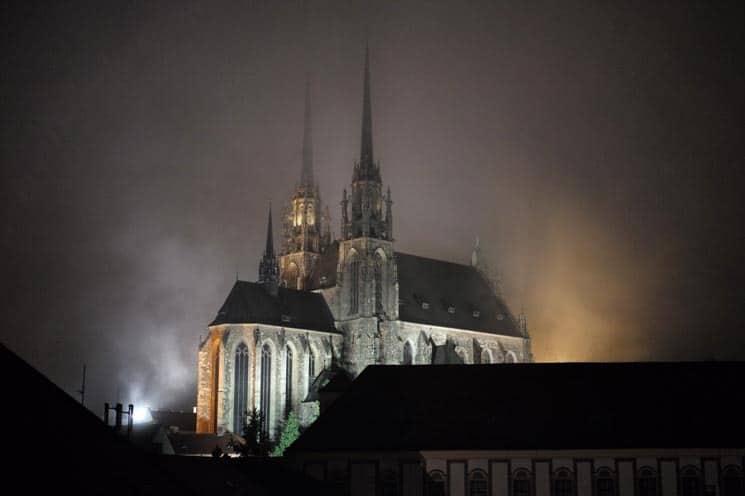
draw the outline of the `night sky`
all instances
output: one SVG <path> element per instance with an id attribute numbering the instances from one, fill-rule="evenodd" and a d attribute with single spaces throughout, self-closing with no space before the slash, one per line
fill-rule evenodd
<path id="1" fill-rule="evenodd" d="M 99 413 L 103 401 L 129 401 L 156 407 L 190 408 L 195 402 L 197 344 L 237 277 L 254 281 L 265 238 L 268 202 L 280 209 L 300 176 L 304 74 L 311 73 L 316 178 L 338 234 L 340 191 L 351 182 L 353 160 L 359 156 L 363 59 L 366 33 L 370 44 L 375 155 L 394 199 L 396 250 L 466 263 L 477 235 L 490 264 L 501 269 L 505 296 L 514 313 L 525 307 L 536 361 L 592 361 L 745 359 L 745 242 L 742 193 L 745 189 L 745 11 L 742 2 L 522 2 L 310 1 L 306 22 L 301 2 L 180 2 L 22 2 L 2 10 L 1 141 L 2 341 L 71 394 L 79 387 L 82 363 L 88 364 L 88 406 Z"/>

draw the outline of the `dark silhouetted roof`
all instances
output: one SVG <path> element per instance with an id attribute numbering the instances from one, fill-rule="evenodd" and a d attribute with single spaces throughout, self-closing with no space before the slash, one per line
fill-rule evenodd
<path id="1" fill-rule="evenodd" d="M 37 494 L 72 491 L 76 494 L 127 494 L 200 494 L 162 470 L 158 463 L 158 458 L 140 451 L 123 437 L 116 434 L 91 412 L 4 346 L 0 344 L 0 361 L 7 386 L 5 392 L 18 407 L 17 411 L 6 406 L 7 426 L 5 444 L 7 448 L 4 469 L 9 474 L 37 474 L 23 481 L 24 492 Z"/>
<path id="2" fill-rule="evenodd" d="M 508 308 L 502 300 L 495 295 L 487 280 L 472 266 L 431 259 L 402 253 L 396 253 L 399 287 L 399 318 L 404 321 L 462 329 L 472 330 L 510 336 L 520 336 L 519 328 Z M 449 312 L 449 307 L 455 308 L 453 313 Z M 428 305 L 427 309 L 423 308 L 423 303 Z M 478 316 L 474 316 L 474 311 L 478 311 Z"/>
<path id="3" fill-rule="evenodd" d="M 741 429 L 745 411 L 740 401 L 745 362 L 688 362 L 684 363 L 605 363 L 375 366 L 367 367 L 351 386 L 291 447 L 291 451 L 314 452 L 330 451 L 471 450 L 698 448 L 745 448 L 745 429 Z"/>
<path id="4" fill-rule="evenodd" d="M 335 332 L 333 316 L 322 295 L 308 291 L 301 291 L 279 287 L 276 295 L 272 295 L 263 284 L 243 281 L 236 281 L 229 295 L 211 325 L 216 325 L 230 323 L 259 323 L 314 330 Z"/>
<path id="5" fill-rule="evenodd" d="M 319 494 L 319 488 L 316 482 L 277 461 L 263 458 L 243 459 L 168 456 L 148 454 L 134 446 L 122 435 L 117 435 L 95 415 L 0 343 L 0 362 L 4 376 L 9 378 L 5 392 L 19 410 L 6 409 L 6 417 L 4 472 L 17 478 L 23 488 L 20 492 L 34 494 L 68 493 L 86 495 L 159 495 L 208 496 Z"/>

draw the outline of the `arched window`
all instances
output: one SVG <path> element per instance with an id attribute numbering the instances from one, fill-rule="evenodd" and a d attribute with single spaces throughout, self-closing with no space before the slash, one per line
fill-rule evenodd
<path id="1" fill-rule="evenodd" d="M 311 386 L 313 381 L 316 377 L 316 372 L 315 355 L 312 349 L 309 346 L 308 361 L 308 393 L 310 393 Z"/>
<path id="2" fill-rule="evenodd" d="M 648 467 L 644 467 L 639 471 L 638 484 L 638 496 L 657 496 L 658 492 L 658 484 L 656 474 L 654 470 Z"/>
<path id="3" fill-rule="evenodd" d="M 293 398 L 293 353 L 291 348 L 287 345 L 286 350 L 285 387 L 285 415 L 288 415 L 292 408 Z"/>
<path id="4" fill-rule="evenodd" d="M 405 344 L 403 350 L 402 365 L 409 365 L 413 364 L 413 352 L 411 344 L 408 340 Z"/>
<path id="5" fill-rule="evenodd" d="M 262 348 L 261 357 L 261 370 L 260 387 L 261 391 L 260 402 L 260 411 L 262 418 L 262 430 L 265 434 L 269 434 L 269 427 L 271 420 L 271 362 L 272 358 L 271 350 L 268 344 L 264 344 Z"/>
<path id="6" fill-rule="evenodd" d="M 560 469 L 555 472 L 553 483 L 553 496 L 574 496 L 574 482 L 572 474 L 568 469 Z"/>
<path id="7" fill-rule="evenodd" d="M 599 468 L 596 473 L 595 483 L 597 496 L 615 496 L 615 480 L 613 474 L 609 468 Z"/>
<path id="8" fill-rule="evenodd" d="M 445 475 L 442 471 L 438 470 L 434 470 L 428 474 L 427 483 L 427 490 L 428 488 L 427 496 L 446 496 L 446 479 Z"/>
<path id="9" fill-rule="evenodd" d="M 505 363 L 516 363 L 517 361 L 515 353 L 511 351 L 507 351 L 505 355 Z"/>
<path id="10" fill-rule="evenodd" d="M 464 364 L 468 363 L 466 349 L 461 346 L 456 346 L 454 350 L 456 355 L 458 358 L 459 362 L 455 362 L 458 363 Z"/>
<path id="11" fill-rule="evenodd" d="M 360 265 L 359 260 L 355 258 L 350 265 L 350 313 L 354 314 L 358 312 L 359 304 L 359 271 Z"/>
<path id="12" fill-rule="evenodd" d="M 517 471 L 513 474 L 512 483 L 512 496 L 531 496 L 531 474 L 526 470 L 522 469 Z"/>
<path id="13" fill-rule="evenodd" d="M 727 466 L 722 473 L 722 477 L 721 496 L 740 496 L 745 495 L 745 487 L 742 470 L 735 466 Z"/>
<path id="14" fill-rule="evenodd" d="M 213 369 L 213 378 L 212 401 L 212 422 L 213 432 L 217 432 L 217 422 L 218 400 L 218 393 L 220 386 L 219 382 L 220 372 L 220 349 L 219 346 L 213 349 L 214 356 Z"/>
<path id="15" fill-rule="evenodd" d="M 379 253 L 376 253 L 375 259 L 374 270 L 375 292 L 375 308 L 376 314 L 381 315 L 383 312 L 383 290 L 382 281 L 383 261 Z"/>
<path id="16" fill-rule="evenodd" d="M 248 377 L 248 349 L 245 343 L 240 343 L 236 349 L 234 357 L 234 395 L 233 402 L 234 406 L 233 419 L 233 432 L 241 434 L 243 430 L 247 413 Z"/>
<path id="17" fill-rule="evenodd" d="M 481 363 L 484 364 L 488 364 L 492 363 L 492 356 L 490 350 L 489 350 L 485 348 L 481 352 Z"/>
<path id="18" fill-rule="evenodd" d="M 487 477 L 484 471 L 480 470 L 473 470 L 469 475 L 468 487 L 469 489 L 469 496 L 487 496 L 488 492 Z"/>
<path id="19" fill-rule="evenodd" d="M 700 496 L 701 492 L 701 484 L 699 472 L 694 466 L 688 466 L 681 469 L 680 482 L 680 496 Z"/>

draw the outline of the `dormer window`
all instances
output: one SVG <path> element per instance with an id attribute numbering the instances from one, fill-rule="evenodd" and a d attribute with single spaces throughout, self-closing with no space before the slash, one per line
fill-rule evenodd
<path id="1" fill-rule="evenodd" d="M 455 306 L 451 305 L 449 306 L 448 307 L 448 313 L 451 314 L 455 314 Z"/>
<path id="2" fill-rule="evenodd" d="M 428 310 L 430 306 L 428 302 L 424 301 L 423 301 L 421 305 L 423 310 Z"/>
<path id="3" fill-rule="evenodd" d="M 281 317 L 281 321 L 284 322 L 290 322 L 291 320 L 291 316 L 284 314 L 282 314 Z"/>
<path id="4" fill-rule="evenodd" d="M 322 284 L 326 284 L 327 282 L 327 276 L 321 276 L 320 279 L 320 283 Z"/>
<path id="5" fill-rule="evenodd" d="M 502 319 L 503 321 L 505 317 L 504 314 L 500 313 L 497 315 L 497 319 L 501 321 Z"/>
<path id="6" fill-rule="evenodd" d="M 480 316 L 480 311 L 476 309 L 474 309 L 472 313 L 473 317 L 475 318 L 479 318 Z"/>

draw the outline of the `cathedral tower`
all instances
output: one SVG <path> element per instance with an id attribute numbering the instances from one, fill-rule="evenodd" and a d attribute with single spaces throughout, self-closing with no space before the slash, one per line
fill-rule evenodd
<path id="1" fill-rule="evenodd" d="M 381 363 L 384 352 L 385 333 L 390 321 L 398 319 L 398 301 L 392 230 L 392 202 L 390 192 L 384 197 L 379 163 L 375 163 L 373 152 L 369 49 L 366 45 L 363 84 L 362 124 L 360 158 L 354 165 L 350 199 L 343 191 L 341 228 L 342 238 L 339 243 L 338 271 L 337 278 L 339 282 L 338 321 L 346 335 L 343 361 L 355 375 L 367 365 Z"/>
<path id="2" fill-rule="evenodd" d="M 283 242 L 280 259 L 280 284 L 285 287 L 296 289 L 309 289 L 309 280 L 313 270 L 321 255 L 329 245 L 330 235 L 328 213 L 323 211 L 319 190 L 313 175 L 313 158 L 310 89 L 309 78 L 306 82 L 305 96 L 304 131 L 302 151 L 302 165 L 300 179 L 284 212 L 283 219 Z"/>

